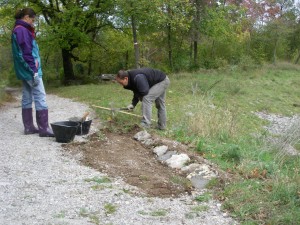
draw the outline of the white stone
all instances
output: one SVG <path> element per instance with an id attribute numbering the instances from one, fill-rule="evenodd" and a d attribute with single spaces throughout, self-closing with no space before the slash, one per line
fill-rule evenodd
<path id="1" fill-rule="evenodd" d="M 181 154 L 179 155 L 173 155 L 170 159 L 166 160 L 166 164 L 170 167 L 173 168 L 177 168 L 179 169 L 183 167 L 186 163 L 190 161 L 190 159 L 188 155 L 186 154 Z"/>
<path id="2" fill-rule="evenodd" d="M 217 175 L 212 171 L 208 165 L 204 164 L 203 164 L 201 165 L 199 166 L 201 167 L 196 168 L 195 171 L 191 172 L 187 177 L 189 179 L 190 179 L 194 176 L 201 176 L 206 179 L 211 179 L 212 177 L 216 177 Z"/>
<path id="3" fill-rule="evenodd" d="M 197 163 L 193 163 L 191 164 L 183 167 L 180 169 L 184 172 L 189 172 L 190 173 L 201 167 L 201 165 Z"/>
<path id="4" fill-rule="evenodd" d="M 140 141 L 144 141 L 150 138 L 151 136 L 146 130 L 142 130 L 144 131 L 141 131 L 137 133 L 134 135 L 134 139 Z"/>
<path id="5" fill-rule="evenodd" d="M 158 146 L 153 149 L 153 152 L 158 156 L 160 156 L 166 153 L 168 149 L 168 146 L 164 145 L 160 146 Z"/>
<path id="6" fill-rule="evenodd" d="M 153 140 L 151 138 L 141 141 L 144 145 L 149 146 L 153 145 L 154 144 L 154 140 Z"/>

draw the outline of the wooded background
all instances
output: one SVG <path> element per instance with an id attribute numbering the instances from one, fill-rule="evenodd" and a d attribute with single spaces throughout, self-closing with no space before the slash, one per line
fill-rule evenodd
<path id="1" fill-rule="evenodd" d="M 298 63 L 300 56 L 300 39 L 299 4 L 289 0 L 267 0 L 263 1 L 247 0 L 210 1 L 205 0 L 40 0 L 2 0 L 0 4 L 0 72 L 2 79 L 14 76 L 10 43 L 11 31 L 15 22 L 14 15 L 17 9 L 28 7 L 33 8 L 38 15 L 36 19 L 36 38 L 40 48 L 45 81 L 59 80 L 64 84 L 68 84 L 74 80 L 84 80 L 88 83 L 101 74 L 114 74 L 120 69 L 126 69 L 142 67 L 152 67 L 160 69 L 166 72 L 191 71 L 201 68 L 209 69 L 230 66 L 254 67 L 266 63 L 275 63 L 280 60 Z"/>

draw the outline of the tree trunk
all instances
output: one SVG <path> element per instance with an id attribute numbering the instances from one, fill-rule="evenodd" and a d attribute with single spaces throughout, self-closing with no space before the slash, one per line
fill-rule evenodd
<path id="1" fill-rule="evenodd" d="M 172 39 L 171 32 L 171 23 L 170 21 L 167 25 L 168 43 L 168 51 L 169 65 L 172 71 L 173 71 L 173 67 L 172 52 L 172 46 L 171 37 Z M 168 4 L 168 13 L 169 19 L 171 22 L 172 18 L 172 14 L 170 6 Z"/>
<path id="2" fill-rule="evenodd" d="M 136 25 L 134 16 L 131 16 L 132 27 L 133 37 L 134 48 L 135 56 L 135 68 L 140 68 L 139 61 L 139 48 L 138 44 L 137 37 Z"/>
<path id="3" fill-rule="evenodd" d="M 127 69 L 128 68 L 129 56 L 129 52 L 127 49 L 125 57 L 125 68 Z"/>
<path id="4" fill-rule="evenodd" d="M 63 82 L 64 85 L 68 85 L 70 80 L 75 80 L 74 69 L 73 71 L 73 66 L 71 58 L 71 55 L 69 51 L 65 49 L 62 49 L 63 67 L 64 71 Z"/>
<path id="5" fill-rule="evenodd" d="M 169 22 L 168 27 L 168 52 L 169 64 L 172 71 L 173 71 L 173 66 L 172 55 L 172 51 L 171 36 L 171 25 Z"/>
<path id="6" fill-rule="evenodd" d="M 88 62 L 88 70 L 87 75 L 90 76 L 91 76 L 92 70 L 92 59 L 90 58 Z"/>
<path id="7" fill-rule="evenodd" d="M 277 56 L 277 50 L 276 52 L 277 48 L 277 40 L 276 38 L 275 45 L 273 53 L 273 64 L 275 65 L 276 64 Z"/>
<path id="8" fill-rule="evenodd" d="M 195 66 L 198 65 L 198 48 L 199 32 L 199 28 L 198 28 L 200 21 L 201 5 L 201 0 L 197 0 L 195 1 L 196 7 L 196 12 L 194 20 L 194 64 Z"/>
<path id="9" fill-rule="evenodd" d="M 295 62 L 295 64 L 299 64 L 298 63 L 300 59 L 300 48 L 298 51 L 299 53 L 297 58 Z"/>
<path id="10" fill-rule="evenodd" d="M 198 63 L 198 42 L 196 39 L 194 42 L 194 65 L 197 65 Z"/>
<path id="11" fill-rule="evenodd" d="M 192 66 L 193 52 L 193 41 L 191 41 L 190 44 L 190 51 L 189 49 L 190 57 L 190 66 Z"/>

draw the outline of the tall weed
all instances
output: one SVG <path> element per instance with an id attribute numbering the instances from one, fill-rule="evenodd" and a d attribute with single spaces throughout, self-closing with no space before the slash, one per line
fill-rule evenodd
<path id="1" fill-rule="evenodd" d="M 202 137 L 221 137 L 225 135 L 232 137 L 236 136 L 238 131 L 237 118 L 237 113 L 226 109 L 219 108 L 212 104 L 208 99 L 203 97 L 199 97 L 196 104 L 192 110 L 193 110 L 190 114 L 188 122 L 188 126 L 191 132 L 196 134 Z"/>

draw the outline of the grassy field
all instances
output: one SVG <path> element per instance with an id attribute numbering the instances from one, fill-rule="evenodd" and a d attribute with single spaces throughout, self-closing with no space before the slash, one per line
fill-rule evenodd
<path id="1" fill-rule="evenodd" d="M 215 71 L 200 71 L 193 73 L 187 73 L 169 74 L 171 84 L 167 94 L 168 130 L 159 132 L 160 135 L 169 137 L 190 145 L 191 151 L 195 151 L 216 164 L 225 171 L 231 174 L 230 180 L 213 180 L 208 184 L 209 192 L 206 196 L 212 196 L 224 202 L 223 207 L 244 224 L 300 224 L 300 157 L 280 153 L 276 147 L 266 146 L 264 139 L 268 134 L 261 128 L 268 123 L 258 118 L 254 113 L 263 111 L 288 116 L 300 113 L 300 107 L 294 107 L 293 104 L 300 104 L 300 67 L 288 64 L 281 64 L 276 66 L 265 66 L 259 69 L 248 71 L 237 68 Z M 66 87 L 47 87 L 47 92 L 70 98 L 91 105 L 96 105 L 106 107 L 123 107 L 131 103 L 132 93 L 114 82 L 103 82 L 98 84 Z M 113 118 L 116 123 L 115 129 L 125 129 L 135 124 L 139 124 L 139 118 L 126 115 L 118 114 L 112 117 L 111 112 L 95 108 L 100 120 L 107 121 Z M 298 149 L 300 144 L 299 136 L 294 137 L 292 144 Z M 140 103 L 134 112 L 140 114 Z M 154 110 L 154 120 L 157 114 Z"/>

